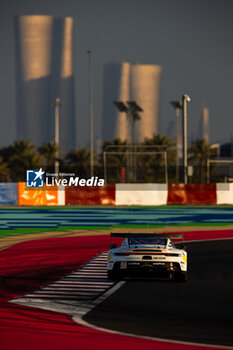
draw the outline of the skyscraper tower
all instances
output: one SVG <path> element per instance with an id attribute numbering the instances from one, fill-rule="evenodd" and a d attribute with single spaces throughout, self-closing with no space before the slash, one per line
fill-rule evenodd
<path id="1" fill-rule="evenodd" d="M 126 62 L 121 64 L 120 69 L 120 74 L 118 98 L 115 100 L 123 101 L 125 104 L 125 102 L 131 100 L 130 95 L 131 97 L 130 90 L 130 81 L 131 67 L 130 63 Z M 115 134 L 115 138 L 119 138 L 123 140 L 127 140 L 127 133 L 129 133 L 127 120 L 125 116 L 118 112 L 115 120 Z"/>
<path id="2" fill-rule="evenodd" d="M 104 105 L 103 136 L 104 140 L 109 140 L 115 138 L 119 138 L 123 140 L 127 140 L 127 122 L 126 117 L 115 109 L 112 103 L 114 101 L 121 101 L 125 102 L 130 100 L 134 100 L 142 107 L 141 120 L 136 122 L 135 137 L 136 142 L 142 142 L 145 138 L 149 138 L 158 132 L 159 107 L 160 97 L 160 85 L 161 81 L 162 67 L 157 65 L 151 65 L 131 64 L 127 62 L 119 64 L 107 64 L 104 68 Z"/>
<path id="3" fill-rule="evenodd" d="M 61 99 L 62 105 L 60 112 L 60 145 L 62 150 L 66 151 L 75 146 L 74 90 L 73 61 L 73 20 L 71 17 L 59 18 L 55 18 L 51 16 L 40 15 L 16 16 L 15 23 L 16 55 L 17 119 L 17 137 L 28 139 L 38 146 L 45 142 L 53 141 L 54 137 L 54 112 L 51 103 L 58 97 Z"/>
<path id="4" fill-rule="evenodd" d="M 160 83 L 161 79 L 162 67 L 157 65 L 146 65 L 136 64 L 131 66 L 131 100 L 135 100 L 142 108 L 144 112 L 141 115 L 141 120 L 137 123 L 136 134 L 136 141 L 141 142 L 146 138 L 151 138 L 153 135 L 158 133 L 159 110 L 160 92 Z"/>

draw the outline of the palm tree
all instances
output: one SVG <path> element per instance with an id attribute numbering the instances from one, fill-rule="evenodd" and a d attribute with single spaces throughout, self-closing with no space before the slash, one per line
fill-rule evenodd
<path id="1" fill-rule="evenodd" d="M 45 159 L 47 167 L 47 171 L 52 171 L 56 158 L 56 154 L 60 149 L 60 147 L 53 142 L 48 142 L 46 143 L 44 142 L 41 147 L 37 148 L 40 153 Z"/>
<path id="2" fill-rule="evenodd" d="M 126 145 L 126 141 L 119 139 L 121 138 L 117 138 L 111 141 L 106 141 L 103 145 L 103 150 L 105 150 L 107 146 L 119 146 L 119 150 L 121 147 L 121 146 L 125 146 Z"/>
<path id="3" fill-rule="evenodd" d="M 159 150 L 157 151 L 167 151 L 167 158 L 168 164 L 171 164 L 175 162 L 176 156 L 175 149 L 174 151 L 175 144 L 173 139 L 162 135 L 160 134 L 154 134 L 152 138 L 145 138 L 144 143 L 144 145 L 153 146 Z"/>
<path id="4" fill-rule="evenodd" d="M 120 140 L 122 139 L 117 138 L 112 141 L 106 141 L 103 145 L 103 151 L 102 158 L 105 168 L 107 172 L 107 179 L 106 179 L 108 183 L 112 183 L 121 182 L 121 172 L 123 168 L 126 168 L 127 160 L 127 154 L 126 141 Z M 108 152 L 109 153 L 104 153 L 104 152 Z"/>
<path id="5" fill-rule="evenodd" d="M 170 170 L 170 175 L 168 179 L 173 180 L 171 174 L 171 170 L 174 170 L 173 167 L 176 159 L 175 144 L 172 138 L 167 137 L 160 134 L 155 134 L 150 138 L 145 138 L 143 146 L 148 146 L 147 152 L 149 150 L 156 152 L 166 152 L 167 158 L 167 164 Z M 145 155 L 141 160 L 140 165 L 145 176 L 144 177 L 145 181 L 150 182 L 158 181 L 159 182 L 164 182 L 165 178 L 165 160 L 163 155 L 158 153 L 157 155 L 155 152 L 155 156 L 151 155 Z"/>
<path id="6" fill-rule="evenodd" d="M 198 165 L 197 172 L 197 180 L 198 180 L 202 183 L 204 183 L 206 178 L 206 169 L 207 159 L 213 156 L 213 151 L 212 144 L 210 144 L 204 139 L 198 139 L 194 141 L 192 141 L 191 145 L 188 150 L 189 152 L 189 162 L 194 165 Z"/>
<path id="7" fill-rule="evenodd" d="M 172 138 L 169 138 L 160 134 L 155 134 L 150 138 L 145 138 L 144 143 L 146 145 L 151 145 L 162 146 L 168 148 L 174 147 L 175 146 L 174 141 Z"/>
<path id="8" fill-rule="evenodd" d="M 66 159 L 65 159 L 71 171 L 76 171 L 79 177 L 88 177 L 90 173 L 90 153 L 88 149 L 84 148 L 78 148 L 80 149 L 72 150 L 66 155 Z M 97 157 L 94 153 L 94 166 L 98 165 Z"/>
<path id="9" fill-rule="evenodd" d="M 15 141 L 13 144 L 13 149 L 12 154 L 9 160 L 9 165 L 11 172 L 11 177 L 13 181 L 25 181 L 25 178 L 26 170 L 35 169 L 37 169 L 44 166 L 44 159 L 39 153 L 36 149 L 36 148 L 32 143 L 31 141 L 25 140 L 21 140 L 19 141 Z"/>
<path id="10" fill-rule="evenodd" d="M 14 153 L 14 149 L 13 145 L 9 145 L 9 146 L 1 148 L 0 151 L 0 156 L 3 158 L 4 162 L 8 163 L 10 158 Z"/>
<path id="11" fill-rule="evenodd" d="M 11 181 L 11 172 L 9 168 L 9 161 L 11 157 L 14 153 L 14 149 L 12 145 L 6 147 L 4 147 L 0 149 L 0 166 L 1 170 L 0 171 L 1 177 L 1 181 Z"/>
<path id="12" fill-rule="evenodd" d="M 8 165 L 4 160 L 2 156 L 0 156 L 0 181 L 3 182 L 3 181 L 6 182 L 10 181 L 10 174 L 9 170 Z"/>

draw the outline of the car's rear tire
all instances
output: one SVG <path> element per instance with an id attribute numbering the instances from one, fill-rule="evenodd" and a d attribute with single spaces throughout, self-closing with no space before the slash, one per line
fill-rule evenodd
<path id="1" fill-rule="evenodd" d="M 108 280 L 110 280 L 117 281 L 121 279 L 121 275 L 119 271 L 112 270 L 108 270 Z"/>
<path id="2" fill-rule="evenodd" d="M 113 280 L 113 271 L 112 270 L 108 270 L 107 272 L 108 280 Z"/>
<path id="3" fill-rule="evenodd" d="M 187 280 L 187 272 L 177 272 L 175 275 L 175 281 L 178 282 L 186 282 Z"/>

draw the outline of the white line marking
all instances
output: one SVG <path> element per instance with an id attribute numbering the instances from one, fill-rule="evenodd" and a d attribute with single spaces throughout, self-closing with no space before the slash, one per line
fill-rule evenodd
<path id="1" fill-rule="evenodd" d="M 89 278 L 93 278 L 93 273 L 83 272 L 84 273 L 80 273 L 75 276 L 76 277 L 80 277 L 84 278 L 85 277 Z M 107 276 L 107 274 L 101 273 L 96 273 L 94 274 L 97 279 L 97 277 L 100 278 L 106 278 Z"/>
<path id="2" fill-rule="evenodd" d="M 102 270 L 94 270 L 84 269 L 86 270 L 81 270 L 74 273 L 73 272 L 71 276 L 77 276 L 77 274 L 84 273 L 88 273 L 93 275 L 94 274 L 100 274 L 107 273 L 107 270 L 105 269 L 101 271 Z"/>
<path id="3" fill-rule="evenodd" d="M 73 271 L 69 274 L 61 279 L 44 286 L 40 289 L 16 299 L 12 302 L 29 305 L 37 303 L 43 304 L 45 308 L 47 304 L 56 303 L 56 300 L 59 299 L 59 305 L 63 307 L 62 300 L 73 300 L 75 305 L 84 300 L 93 302 L 93 299 L 97 298 L 107 290 L 112 287 L 115 283 L 107 280 L 107 270 L 106 263 L 107 255 L 105 253 L 97 256 L 81 267 Z M 101 258 L 101 264 L 98 262 Z"/>
<path id="4" fill-rule="evenodd" d="M 87 272 L 81 272 L 77 274 L 73 277 L 85 277 L 85 276 L 89 278 L 91 278 L 92 277 L 93 279 L 93 275 L 94 273 L 95 277 L 107 277 L 107 273 L 103 273 L 97 272 L 99 273 Z"/>
<path id="5" fill-rule="evenodd" d="M 102 267 L 100 266 L 106 266 L 106 262 L 107 258 L 104 259 L 104 260 L 100 262 L 96 261 L 93 261 L 82 266 L 80 269 L 85 268 L 87 266 L 95 266 L 100 267 L 98 266 Z"/>
<path id="6" fill-rule="evenodd" d="M 93 277 L 101 275 L 107 275 L 107 272 L 97 271 L 99 272 L 95 271 L 96 272 L 92 271 L 86 270 L 88 271 L 82 271 L 74 273 L 72 276 L 76 277 L 80 275 L 91 275 Z"/>
<path id="7" fill-rule="evenodd" d="M 85 281 L 98 282 L 106 280 L 106 277 L 102 278 L 103 277 L 94 277 L 94 278 L 90 276 L 77 276 L 79 277 L 74 278 L 76 277 L 70 278 L 68 278 L 65 280 L 69 282 L 74 281 L 74 282 L 77 281 L 75 282 L 80 281 Z"/>
<path id="8" fill-rule="evenodd" d="M 105 271 L 103 270 L 107 271 L 107 267 L 106 264 L 101 267 L 99 266 L 95 267 L 97 266 L 86 266 L 86 267 L 74 272 L 74 273 L 80 271 L 89 270 L 96 271 L 100 270 L 98 271 Z"/>
<path id="9" fill-rule="evenodd" d="M 41 298 L 46 299 L 63 299 L 61 300 L 72 299 L 77 300 L 77 298 L 74 294 L 74 296 L 68 295 L 42 295 L 41 296 L 40 300 Z M 32 298 L 36 297 L 34 298 L 38 299 L 38 298 L 40 295 L 41 294 L 34 295 L 36 294 L 27 294 L 27 297 Z M 25 305 L 32 306 L 30 302 L 27 298 L 24 298 L 25 304 Z M 90 299 L 90 296 L 81 296 L 82 300 L 84 298 L 88 300 Z M 62 308 L 60 308 L 60 312 L 62 312 Z M 17 303 L 16 300 L 15 303 Z M 50 309 L 48 308 L 47 308 L 48 310 Z"/>
<path id="10" fill-rule="evenodd" d="M 71 286 L 66 287 L 54 286 L 48 286 L 50 287 L 46 287 L 42 289 L 43 291 L 50 290 L 62 290 L 67 291 L 71 290 L 72 292 L 72 290 L 81 291 L 88 291 L 90 290 L 95 291 L 93 290 L 98 291 L 104 291 L 106 288 L 101 287 L 97 288 L 99 287 L 94 287 L 92 286 L 88 288 L 89 287 L 81 287 L 77 286 L 79 287 Z"/>
<path id="11" fill-rule="evenodd" d="M 48 294 L 47 295 L 53 294 L 54 295 L 58 294 L 69 295 L 90 295 L 99 294 L 97 291 L 97 293 L 93 291 L 84 291 L 70 290 L 68 294 L 67 291 L 55 290 L 42 290 L 40 291 L 35 291 L 34 293 L 38 295 L 39 294 L 44 295 Z"/>
<path id="12" fill-rule="evenodd" d="M 80 269 L 80 271 L 88 270 L 95 271 L 107 271 L 107 267 L 105 266 L 101 267 L 97 267 L 91 266 L 92 267 L 87 266 L 87 267 Z"/>
<path id="13" fill-rule="evenodd" d="M 99 280 L 95 282 L 96 281 L 88 281 L 81 279 L 77 279 L 71 282 L 68 280 L 64 280 L 53 283 L 55 284 L 59 284 L 63 285 L 64 283 L 64 285 L 68 284 L 73 285 L 77 284 L 78 285 L 101 285 L 99 286 L 110 285 L 114 283 L 112 282 L 99 281 Z"/>

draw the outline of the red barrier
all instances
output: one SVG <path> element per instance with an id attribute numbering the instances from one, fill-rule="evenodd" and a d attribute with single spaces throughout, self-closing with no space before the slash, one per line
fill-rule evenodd
<path id="1" fill-rule="evenodd" d="M 65 205 L 115 205 L 115 185 L 106 185 L 98 187 L 91 186 L 77 187 L 73 186 L 66 188 L 65 193 Z"/>
<path id="2" fill-rule="evenodd" d="M 217 197 L 216 184 L 169 184 L 168 187 L 168 197 L 167 204 L 197 204 L 202 205 L 217 204 Z"/>

